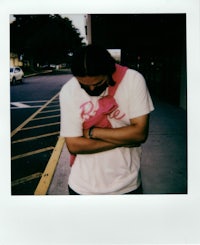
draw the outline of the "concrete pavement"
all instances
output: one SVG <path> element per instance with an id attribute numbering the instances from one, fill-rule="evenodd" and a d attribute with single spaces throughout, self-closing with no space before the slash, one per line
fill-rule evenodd
<path id="1" fill-rule="evenodd" d="M 187 116 L 186 111 L 182 109 L 156 99 L 153 99 L 155 111 L 151 113 L 149 136 L 145 144 L 143 144 L 143 151 L 141 167 L 142 180 L 144 192 L 144 194 L 187 194 Z M 48 191 L 47 195 L 68 195 L 67 184 L 70 171 L 69 160 L 69 153 L 65 145 L 64 145 L 54 176 Z"/>
<path id="2" fill-rule="evenodd" d="M 143 146 L 143 153 L 141 169 L 144 193 L 149 194 L 187 194 L 187 116 L 186 111 L 182 109 L 154 99 L 155 111 L 151 115 L 149 137 L 147 141 Z"/>

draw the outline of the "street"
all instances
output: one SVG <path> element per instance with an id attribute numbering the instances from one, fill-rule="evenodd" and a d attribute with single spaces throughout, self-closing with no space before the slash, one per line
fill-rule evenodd
<path id="1" fill-rule="evenodd" d="M 71 76 L 70 74 L 60 74 L 50 73 L 52 74 L 29 77 L 24 79 L 23 83 L 11 87 L 11 147 L 11 170 L 12 190 L 12 194 L 17 195 L 32 195 L 34 192 L 55 146 L 59 136 L 60 117 L 59 98 L 58 94 L 63 84 L 67 82 Z"/>
<path id="2" fill-rule="evenodd" d="M 18 84 L 11 87 L 10 91 L 11 111 L 11 130 L 13 130 L 40 107 L 46 101 L 50 99 L 59 92 L 63 84 L 68 81 L 71 76 L 70 74 L 54 73 L 46 75 L 41 75 L 25 78 L 24 79 L 22 84 Z M 13 103 L 19 102 L 22 103 L 20 106 L 15 106 Z M 24 106 L 30 105 L 30 107 L 26 107 Z"/>

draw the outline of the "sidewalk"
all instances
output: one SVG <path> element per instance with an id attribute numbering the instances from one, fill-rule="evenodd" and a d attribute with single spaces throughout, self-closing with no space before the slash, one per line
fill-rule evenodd
<path id="1" fill-rule="evenodd" d="M 143 151 L 141 167 L 142 180 L 144 192 L 144 194 L 187 194 L 187 153 L 186 122 L 187 124 L 186 112 L 182 109 L 154 99 L 155 112 L 151 112 L 149 136 L 147 141 L 143 146 Z M 67 184 L 70 171 L 69 160 L 69 153 L 65 145 L 64 145 L 54 176 L 48 191 L 48 195 L 68 195 Z"/>
<path id="2" fill-rule="evenodd" d="M 143 146 L 143 155 L 141 169 L 144 193 L 151 194 L 187 194 L 187 116 L 186 111 L 180 108 L 170 105 L 166 103 L 154 100 L 155 110 L 151 115 L 149 137 L 147 141 Z"/>

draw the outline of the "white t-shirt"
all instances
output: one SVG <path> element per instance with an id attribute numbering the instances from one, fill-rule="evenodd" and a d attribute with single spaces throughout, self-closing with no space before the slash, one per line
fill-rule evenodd
<path id="1" fill-rule="evenodd" d="M 135 147 L 131 148 L 125 147 L 119 147 L 114 149 L 103 152 L 90 154 L 77 154 L 75 161 L 72 167 L 68 182 L 71 188 L 76 192 L 80 194 L 121 194 L 129 192 L 138 188 L 141 183 L 139 169 L 140 171 L 141 147 Z M 128 69 L 125 75 L 115 93 L 114 97 L 119 107 L 113 112 L 111 114 L 108 119 L 114 128 L 130 125 L 130 119 L 150 113 L 154 109 L 153 104 L 144 79 L 141 74 L 134 70 Z M 77 137 L 82 136 L 82 124 L 89 116 L 94 114 L 98 107 L 98 102 L 99 96 L 90 96 L 83 90 L 75 77 L 74 77 L 64 85 L 60 93 L 61 117 L 61 128 L 60 135 L 64 137 Z M 104 95 L 108 94 L 106 89 Z"/>

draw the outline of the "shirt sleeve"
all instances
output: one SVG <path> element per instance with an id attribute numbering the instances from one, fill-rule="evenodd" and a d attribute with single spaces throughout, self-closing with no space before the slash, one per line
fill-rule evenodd
<path id="1" fill-rule="evenodd" d="M 65 85 L 64 85 L 60 92 L 60 98 L 59 96 L 60 102 L 61 119 L 60 126 L 60 136 L 65 137 L 78 137 L 83 135 L 82 128 L 82 121 L 80 117 L 80 114 L 78 106 L 76 102 L 76 95 L 74 94 L 74 90 L 67 84 Z"/>
<path id="2" fill-rule="evenodd" d="M 146 82 L 144 78 L 139 72 L 131 70 L 129 70 L 129 75 L 128 73 L 129 79 L 129 105 L 129 118 L 135 118 L 149 113 L 154 110 L 154 108 L 152 100 L 147 87 Z"/>

